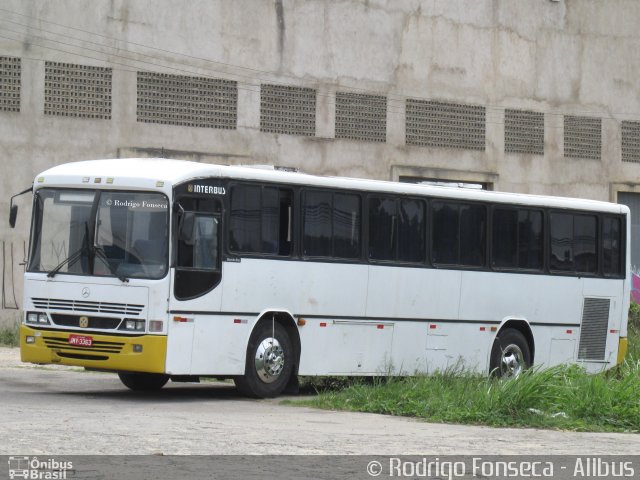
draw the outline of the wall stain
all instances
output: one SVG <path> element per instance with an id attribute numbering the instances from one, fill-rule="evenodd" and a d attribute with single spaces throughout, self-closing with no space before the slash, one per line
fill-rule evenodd
<path id="1" fill-rule="evenodd" d="M 278 50 L 280 58 L 280 67 L 281 69 L 283 64 L 284 48 L 284 44 L 286 29 L 283 4 L 283 0 L 275 0 L 275 6 L 277 23 L 278 33 Z"/>

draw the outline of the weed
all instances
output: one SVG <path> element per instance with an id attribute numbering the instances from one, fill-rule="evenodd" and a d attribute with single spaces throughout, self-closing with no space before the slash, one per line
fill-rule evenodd
<path id="1" fill-rule="evenodd" d="M 0 327 L 0 345 L 14 347 L 18 346 L 19 342 L 19 333 L 17 324 L 12 326 L 8 326 Z"/>

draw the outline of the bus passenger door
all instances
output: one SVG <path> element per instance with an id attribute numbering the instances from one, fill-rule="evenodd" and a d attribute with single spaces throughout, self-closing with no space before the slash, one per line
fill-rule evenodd
<path id="1" fill-rule="evenodd" d="M 210 350 L 200 344 L 212 335 L 217 317 L 213 314 L 220 311 L 221 297 L 219 285 L 221 280 L 221 205 L 219 201 L 195 196 L 178 197 L 174 214 L 174 264 L 172 270 L 171 291 L 169 297 L 169 315 L 167 361 L 167 373 L 187 375 L 193 372 L 194 357 L 201 349 Z"/>

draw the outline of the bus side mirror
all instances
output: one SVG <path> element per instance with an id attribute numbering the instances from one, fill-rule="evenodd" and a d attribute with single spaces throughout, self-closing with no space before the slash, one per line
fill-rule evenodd
<path id="1" fill-rule="evenodd" d="M 17 219 L 18 207 L 17 205 L 11 205 L 10 210 L 9 219 L 9 223 L 11 228 L 15 228 L 16 220 Z"/>
<path id="2" fill-rule="evenodd" d="M 10 199 L 10 206 L 9 223 L 11 228 L 15 228 L 16 220 L 17 218 L 18 206 L 13 204 L 13 199 L 18 196 L 22 195 L 28 192 L 32 191 L 32 187 L 29 187 L 21 192 L 12 196 Z"/>

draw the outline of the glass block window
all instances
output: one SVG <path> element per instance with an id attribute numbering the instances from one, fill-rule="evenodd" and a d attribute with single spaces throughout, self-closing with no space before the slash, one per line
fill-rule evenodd
<path id="1" fill-rule="evenodd" d="M 640 163 L 640 122 L 626 121 L 622 121 L 622 161 L 627 162 L 633 162 Z"/>
<path id="2" fill-rule="evenodd" d="M 45 97 L 44 114 L 96 119 L 110 119 L 112 104 L 112 69 L 108 68 L 55 62 L 45 62 Z"/>
<path id="3" fill-rule="evenodd" d="M 378 142 L 386 142 L 386 136 L 387 98 L 382 96 L 336 92 L 335 137 L 340 138 Z"/>
<path id="4" fill-rule="evenodd" d="M 600 118 L 577 116 L 564 116 L 564 156 L 572 158 L 601 159 L 602 133 L 601 122 Z"/>
<path id="5" fill-rule="evenodd" d="M 406 145 L 453 148 L 477 150 L 485 150 L 486 122 L 486 107 L 478 106 L 411 99 L 406 100 Z"/>
<path id="6" fill-rule="evenodd" d="M 310 88 L 262 84 L 261 88 L 260 111 L 260 130 L 266 132 L 310 136 L 315 136 L 316 96 L 316 90 Z"/>
<path id="7" fill-rule="evenodd" d="M 237 82 L 214 78 L 174 75 L 149 72 L 137 72 L 137 121 L 141 122 L 195 127 L 235 129 L 237 125 L 237 103 L 238 95 Z"/>
<path id="8" fill-rule="evenodd" d="M 522 110 L 505 109 L 505 152 L 544 155 L 544 113 Z"/>
<path id="9" fill-rule="evenodd" d="M 4 56 L 0 56 L 0 111 L 20 112 L 21 62 L 20 58 Z"/>

